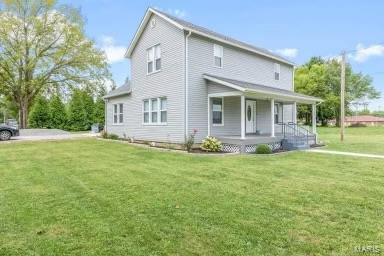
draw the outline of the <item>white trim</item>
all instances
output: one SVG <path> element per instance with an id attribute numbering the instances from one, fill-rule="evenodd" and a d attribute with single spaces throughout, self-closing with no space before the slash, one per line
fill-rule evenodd
<path id="1" fill-rule="evenodd" d="M 270 100 L 271 104 L 271 137 L 275 137 L 275 121 L 274 119 L 275 115 L 274 110 L 275 106 L 275 102 L 274 99 L 272 99 Z"/>
<path id="2" fill-rule="evenodd" d="M 243 95 L 241 95 L 241 139 L 245 139 L 245 132 L 246 134 L 245 127 L 245 96 Z"/>
<path id="3" fill-rule="evenodd" d="M 222 45 L 216 44 L 214 42 L 213 47 L 213 65 L 214 67 L 222 69 L 223 68 L 223 64 L 224 48 Z M 215 49 L 216 47 L 220 49 L 221 47 L 221 56 L 217 55 L 215 55 Z M 220 58 L 220 62 L 221 66 L 217 66 L 215 60 L 216 57 Z"/>
<path id="4" fill-rule="evenodd" d="M 312 104 L 312 133 L 316 135 L 317 133 L 317 117 L 316 104 Z"/>
<path id="5" fill-rule="evenodd" d="M 209 95 L 208 96 L 207 109 L 208 109 L 207 113 L 208 121 L 207 119 L 208 123 L 207 121 L 208 126 L 207 135 L 210 136 L 211 134 L 211 129 L 210 125 L 211 127 L 210 120 L 211 116 L 210 113 L 211 109 L 210 104 L 210 99 L 211 99 Z"/>
<path id="6" fill-rule="evenodd" d="M 243 92 L 258 93 L 263 94 L 267 97 L 274 96 L 278 96 L 292 100 L 298 99 L 299 100 L 303 100 L 303 104 L 304 103 L 323 102 L 323 100 L 318 98 L 313 98 L 309 96 L 308 97 L 310 98 L 300 96 L 290 95 L 285 94 L 276 92 L 272 92 L 260 90 L 245 88 L 242 87 L 210 76 L 205 74 L 204 76 L 203 74 L 203 78 L 213 82 L 221 84 L 226 86 L 240 91 Z"/>
<path id="7" fill-rule="evenodd" d="M 161 45 L 162 44 L 158 43 L 146 49 L 146 62 L 147 76 L 156 73 L 160 72 L 162 69 L 162 64 L 161 49 Z M 153 58 L 152 63 L 152 72 L 148 72 L 148 63 L 151 61 L 148 61 L 148 51 L 151 51 L 149 50 L 153 50 L 152 56 L 151 57 Z M 160 59 L 161 66 L 160 69 L 156 69 L 156 50 L 157 46 L 160 50 L 160 58 L 157 59 Z"/>
<path id="8" fill-rule="evenodd" d="M 220 124 L 214 124 L 212 121 L 212 126 L 218 127 L 223 126 L 224 126 L 224 97 L 212 97 L 212 99 L 221 99 L 221 114 L 222 118 L 220 119 L 222 119 Z M 211 113 L 212 111 L 213 112 L 213 108 L 211 108 Z M 211 105 L 213 105 L 213 101 L 212 100 Z M 213 117 L 213 113 L 212 113 L 212 117 Z"/>
<path id="9" fill-rule="evenodd" d="M 184 130 L 185 139 L 188 135 L 189 125 L 189 105 L 188 107 L 189 101 L 189 93 L 188 95 L 189 87 L 189 46 L 188 39 L 191 35 L 191 32 L 190 32 L 186 35 L 185 36 L 185 66 L 184 64 L 185 72 L 184 71 L 185 79 L 185 104 L 184 109 L 185 113 L 184 118 L 185 118 L 184 123 L 185 132 Z"/>
<path id="10" fill-rule="evenodd" d="M 230 92 L 214 93 L 208 94 L 209 97 L 221 97 L 236 96 L 240 96 L 244 94 L 242 92 L 234 91 L 235 92 Z"/>
<path id="11" fill-rule="evenodd" d="M 292 106 L 293 106 L 292 115 L 292 121 L 295 123 L 297 123 L 297 104 L 295 101 Z"/>
<path id="12" fill-rule="evenodd" d="M 208 75 L 203 75 L 203 78 L 213 82 L 215 82 L 226 86 L 243 92 L 247 90 L 246 89 L 242 87 L 235 85 L 231 83 L 226 82 L 216 78 L 212 77 Z"/>
<path id="13" fill-rule="evenodd" d="M 124 104 L 122 103 L 116 103 L 112 104 L 112 114 L 113 112 L 112 119 L 112 125 L 123 125 L 124 123 Z M 122 121 L 120 121 L 120 116 L 122 116 Z M 115 110 L 115 105 L 116 107 L 116 113 Z M 116 123 L 115 120 L 115 115 L 116 117 Z"/>
<path id="14" fill-rule="evenodd" d="M 168 98 L 164 96 L 163 97 L 159 97 L 147 98 L 142 100 L 142 125 L 145 126 L 163 126 L 167 125 L 167 122 L 162 122 L 161 121 L 161 99 L 166 99 L 167 101 L 167 106 L 166 110 L 162 110 L 167 112 L 167 120 L 168 122 Z M 156 111 L 152 111 L 152 100 L 157 100 L 157 109 Z M 156 123 L 152 122 L 152 113 L 157 113 L 157 121 Z M 148 101 L 148 110 L 150 111 L 144 111 L 144 102 L 147 101 Z M 145 123 L 144 120 L 144 113 L 148 113 L 148 123 Z"/>
<path id="15" fill-rule="evenodd" d="M 186 30 L 220 42 L 237 47 L 238 48 L 246 50 L 278 61 L 295 67 L 294 63 L 279 57 L 268 54 L 264 52 L 259 51 L 250 47 L 248 47 L 211 35 L 195 30 L 196 29 L 187 28 L 158 12 L 152 8 L 148 8 L 148 9 L 141 22 L 134 36 L 134 37 L 125 54 L 125 58 L 130 58 L 133 51 L 141 35 L 145 28 L 145 24 L 148 22 L 151 15 L 153 13 L 157 15 L 181 30 Z"/>

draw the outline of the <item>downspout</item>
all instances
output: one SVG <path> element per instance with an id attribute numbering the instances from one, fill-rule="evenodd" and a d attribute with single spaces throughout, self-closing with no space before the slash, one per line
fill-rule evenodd
<path id="1" fill-rule="evenodd" d="M 188 95 L 189 87 L 189 67 L 188 62 L 189 64 L 188 57 L 188 51 L 189 53 L 188 44 L 188 38 L 191 36 L 192 32 L 190 31 L 189 30 L 187 35 L 186 33 L 185 40 L 185 66 L 184 64 L 185 72 L 185 116 L 185 120 L 184 124 L 185 128 L 184 134 L 186 135 L 183 137 L 187 138 L 188 136 L 189 124 L 188 126 L 189 118 L 189 93 Z"/>

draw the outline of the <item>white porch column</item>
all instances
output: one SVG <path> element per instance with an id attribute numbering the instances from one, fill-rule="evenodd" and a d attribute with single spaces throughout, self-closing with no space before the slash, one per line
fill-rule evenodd
<path id="1" fill-rule="evenodd" d="M 208 118 L 207 123 L 208 127 L 207 128 L 207 135 L 210 136 L 211 134 L 211 109 L 210 98 L 208 95 L 207 106 L 207 112 L 208 110 L 207 115 Z"/>
<path id="2" fill-rule="evenodd" d="M 275 137 L 275 128 L 274 107 L 275 103 L 274 99 L 271 99 L 271 137 Z"/>
<path id="3" fill-rule="evenodd" d="M 293 104 L 293 108 L 292 112 L 293 110 L 292 117 L 292 122 L 296 124 L 297 122 L 297 104 L 295 101 Z"/>
<path id="4" fill-rule="evenodd" d="M 316 127 L 317 123 L 317 118 L 316 103 L 314 104 L 312 104 L 312 133 L 316 135 L 317 131 Z"/>
<path id="5" fill-rule="evenodd" d="M 245 96 L 243 95 L 239 96 L 241 97 L 241 139 L 245 139 Z"/>

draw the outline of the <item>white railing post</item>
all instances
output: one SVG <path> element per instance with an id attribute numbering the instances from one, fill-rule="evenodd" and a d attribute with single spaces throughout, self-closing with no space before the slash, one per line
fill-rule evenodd
<path id="1" fill-rule="evenodd" d="M 296 124 L 297 122 L 297 104 L 295 101 L 293 104 L 292 122 Z"/>
<path id="2" fill-rule="evenodd" d="M 241 139 L 245 139 L 245 96 L 243 95 L 241 95 Z"/>
<path id="3" fill-rule="evenodd" d="M 274 118 L 275 120 L 274 116 L 275 118 L 274 107 L 275 103 L 274 99 L 271 99 L 271 137 L 275 137 L 275 121 Z"/>

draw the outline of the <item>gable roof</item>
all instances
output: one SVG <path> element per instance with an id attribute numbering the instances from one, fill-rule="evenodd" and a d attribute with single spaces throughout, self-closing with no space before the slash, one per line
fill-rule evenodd
<path id="1" fill-rule="evenodd" d="M 152 8 L 148 8 L 147 12 L 142 20 L 138 29 L 135 34 L 129 47 L 126 52 L 125 57 L 129 58 L 131 55 L 139 39 L 141 34 L 144 30 L 146 25 L 152 13 L 162 18 L 178 28 L 182 30 L 190 31 L 201 36 L 209 38 L 226 44 L 258 54 L 281 62 L 295 67 L 295 64 L 289 60 L 271 52 L 265 49 L 258 47 L 252 45 L 232 38 L 197 25 L 193 24 L 189 22 L 166 13 Z"/>
<path id="2" fill-rule="evenodd" d="M 131 93 L 131 88 L 130 83 L 128 80 L 126 83 L 119 87 L 114 90 L 110 91 L 110 92 L 102 98 L 106 99 L 111 98 L 124 95 L 127 95 Z"/>
<path id="3" fill-rule="evenodd" d="M 302 94 L 287 90 L 258 84 L 243 81 L 227 78 L 217 76 L 208 74 L 203 74 L 203 78 L 209 81 L 223 85 L 234 89 L 243 92 L 250 92 L 263 94 L 268 95 L 272 97 L 284 98 L 292 100 L 295 100 L 303 102 L 322 102 L 323 100 L 319 98 Z"/>

